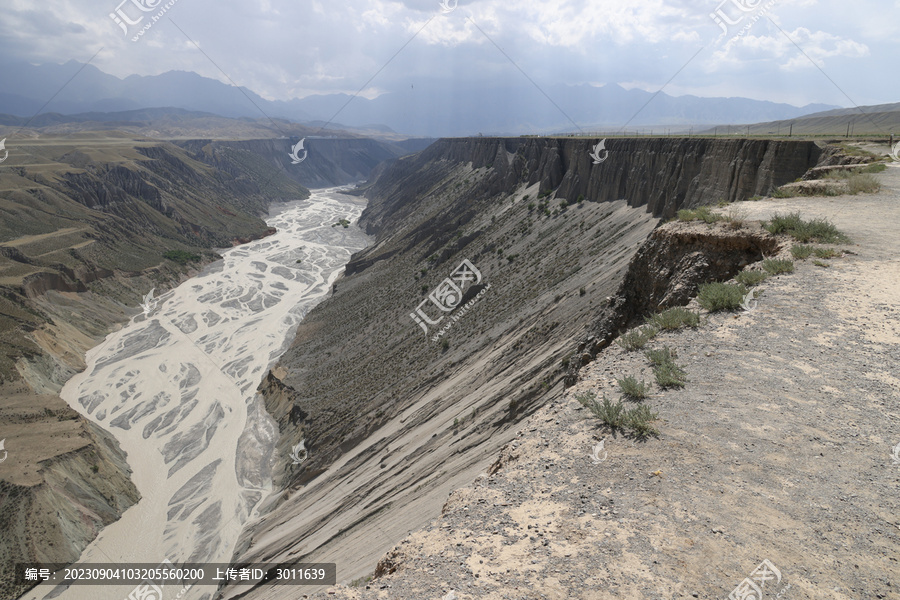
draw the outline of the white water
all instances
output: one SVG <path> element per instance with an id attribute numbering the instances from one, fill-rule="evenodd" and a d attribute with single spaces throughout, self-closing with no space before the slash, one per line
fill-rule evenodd
<path id="1" fill-rule="evenodd" d="M 87 354 L 88 369 L 68 382 L 60 394 L 71 406 L 112 433 L 126 452 L 142 500 L 111 525 L 81 554 L 80 563 L 106 563 L 215 562 L 228 562 L 242 527 L 270 489 L 270 461 L 277 430 L 254 393 L 266 371 L 292 339 L 294 330 L 306 312 L 326 295 L 352 253 L 366 246 L 367 238 L 357 227 L 331 226 L 342 218 L 355 222 L 363 207 L 360 201 L 331 189 L 313 191 L 310 199 L 282 206 L 267 222 L 278 229 L 276 235 L 223 252 L 224 259 L 149 305 L 151 309 Z M 71 600 L 124 599 L 133 587 L 74 586 L 52 590 L 40 585 L 27 598 L 56 597 Z M 190 589 L 181 599 L 202 598 L 214 590 L 209 586 Z"/>

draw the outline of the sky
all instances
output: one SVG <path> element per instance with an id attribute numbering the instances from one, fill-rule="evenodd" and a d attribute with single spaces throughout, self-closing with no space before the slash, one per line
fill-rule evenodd
<path id="1" fill-rule="evenodd" d="M 900 0 L 570 0 L 566 1 L 462 0 L 404 0 L 400 1 L 344 0 L 339 3 L 309 0 L 5 0 L 0 16 L 0 53 L 5 57 L 35 63 L 81 61 L 122 78 L 132 74 L 151 75 L 183 69 L 249 88 L 268 99 L 281 100 L 338 92 L 374 97 L 428 80 L 451 89 L 462 82 L 529 81 L 550 97 L 560 85 L 601 85 L 612 83 L 675 95 L 742 97 L 794 104 L 825 103 L 845 107 L 900 102 L 897 62 L 900 57 Z M 5 92 L 14 92 L 14 82 L 1 82 Z"/>

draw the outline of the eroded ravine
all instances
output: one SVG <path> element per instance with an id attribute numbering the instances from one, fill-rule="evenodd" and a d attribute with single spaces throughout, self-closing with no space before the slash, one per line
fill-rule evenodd
<path id="1" fill-rule="evenodd" d="M 267 368 L 280 356 L 302 317 L 328 293 L 352 253 L 365 247 L 368 238 L 356 227 L 333 226 L 343 219 L 355 222 L 364 206 L 359 200 L 330 189 L 314 191 L 310 199 L 281 206 L 267 221 L 279 231 L 273 236 L 224 252 L 224 259 L 145 307 L 145 312 L 88 354 L 88 368 L 67 383 L 61 395 L 71 406 L 108 430 L 119 440 L 133 470 L 133 479 L 143 498 L 117 522 L 106 528 L 82 554 L 80 562 L 101 563 L 228 562 L 243 523 L 251 516 L 270 487 L 270 462 L 277 430 L 256 397 L 256 389 Z M 71 599 L 127 596 L 131 587 L 74 586 L 54 589 L 48 596 Z M 205 598 L 212 588 L 195 588 L 182 598 Z M 50 590 L 42 585 L 25 597 L 46 598 Z"/>

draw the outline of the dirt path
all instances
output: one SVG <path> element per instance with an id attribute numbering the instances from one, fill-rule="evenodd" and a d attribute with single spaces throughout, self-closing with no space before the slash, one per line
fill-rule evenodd
<path id="1" fill-rule="evenodd" d="M 796 273 L 766 279 L 757 308 L 748 312 L 711 314 L 699 329 L 659 335 L 650 345 L 674 347 L 690 381 L 683 390 L 655 392 L 647 402 L 660 416 L 660 437 L 642 443 L 605 431 L 574 398 L 587 390 L 617 398 L 616 377 L 653 378 L 643 354 L 611 346 L 582 371 L 582 379 L 560 403 L 546 407 L 526 423 L 517 441 L 504 449 L 500 471 L 452 494 L 441 518 L 403 541 L 387 558 L 398 570 L 367 585 L 321 592 L 321 597 L 405 599 L 636 599 L 721 598 L 759 599 L 746 593 L 761 582 L 762 598 L 833 600 L 900 599 L 900 465 L 891 454 L 900 437 L 900 163 L 876 176 L 886 187 L 873 195 L 767 200 L 743 203 L 751 219 L 767 218 L 776 212 L 799 211 L 804 218 L 826 217 L 854 239 L 846 256 L 828 261 L 829 268 L 815 266 L 812 259 L 796 262 Z M 590 455 L 600 438 L 606 441 L 596 460 Z M 750 576 L 766 559 L 765 570 Z"/>

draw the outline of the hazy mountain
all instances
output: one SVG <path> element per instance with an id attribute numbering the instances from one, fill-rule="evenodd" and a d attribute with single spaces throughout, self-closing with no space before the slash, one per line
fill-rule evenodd
<path id="1" fill-rule="evenodd" d="M 526 80 L 485 85 L 460 79 L 450 86 L 443 79 L 418 80 L 407 89 L 394 90 L 371 100 L 344 94 L 321 95 L 287 101 L 269 101 L 245 88 L 237 88 L 192 72 L 172 71 L 154 76 L 134 75 L 121 79 L 71 60 L 63 65 L 48 64 L 37 66 L 22 62 L 7 63 L 0 68 L 3 81 L 14 82 L 0 98 L 0 112 L 27 117 L 44 111 L 64 114 L 123 111 L 166 106 L 236 118 L 284 118 L 302 122 L 339 120 L 348 126 L 362 128 L 385 127 L 404 134 L 424 136 L 453 136 L 502 133 L 511 134 L 619 129 L 627 124 L 629 129 L 647 125 L 669 126 L 772 121 L 795 118 L 810 113 L 839 108 L 827 105 L 796 106 L 739 98 L 703 98 L 692 96 L 675 97 L 662 93 L 651 100 L 653 94 L 637 89 L 627 90 L 613 83 L 605 86 L 559 86 L 541 91 Z"/>

